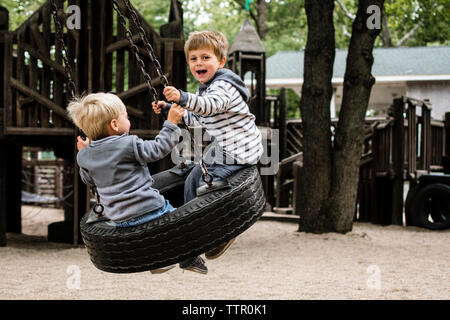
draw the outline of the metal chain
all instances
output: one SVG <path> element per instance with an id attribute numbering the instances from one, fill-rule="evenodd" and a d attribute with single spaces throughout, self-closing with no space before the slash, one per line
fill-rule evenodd
<path id="1" fill-rule="evenodd" d="M 163 72 L 161 65 L 155 54 L 153 49 L 148 39 L 141 23 L 139 17 L 137 13 L 134 9 L 129 0 L 123 0 L 127 8 L 130 13 L 131 17 L 143 43 L 150 58 L 152 64 L 154 64 L 159 77 L 162 83 L 164 88 L 169 84 L 167 79 Z"/>
<path id="2" fill-rule="evenodd" d="M 57 16 L 58 9 L 57 5 L 56 0 L 51 0 L 51 6 L 52 14 L 55 25 L 55 38 L 61 48 L 64 50 L 65 54 L 62 55 L 64 62 L 64 68 L 66 76 L 68 80 L 67 85 L 72 98 L 76 95 L 76 85 L 72 78 L 72 69 L 69 62 L 67 56 L 69 54 L 64 41 L 63 30 L 62 26 Z"/>
<path id="3" fill-rule="evenodd" d="M 149 91 L 153 101 L 158 102 L 158 94 L 155 88 L 152 86 L 151 81 L 152 80 L 150 76 L 145 69 L 145 64 L 141 58 L 140 59 L 139 50 L 135 43 L 134 43 L 132 38 L 132 34 L 128 27 L 124 16 L 120 10 L 119 4 L 117 0 L 112 0 L 114 10 L 117 12 L 120 24 L 121 24 L 125 31 L 125 35 L 130 44 L 131 51 L 135 56 L 136 60 L 144 79 L 148 86 Z"/>
<path id="4" fill-rule="evenodd" d="M 77 87 L 75 83 L 72 78 L 72 69 L 69 62 L 68 57 L 68 51 L 64 41 L 63 28 L 59 19 L 57 15 L 58 9 L 57 5 L 56 0 L 51 0 L 51 11 L 55 26 L 55 41 L 57 41 L 60 48 L 65 52 L 62 55 L 64 62 L 64 67 L 65 73 L 67 80 L 67 87 L 72 99 L 77 93 Z M 81 136 L 83 140 L 86 140 L 87 136 L 80 128 L 77 128 L 77 135 Z"/>
<path id="5" fill-rule="evenodd" d="M 169 85 L 167 78 L 164 74 L 160 63 L 156 56 L 154 51 L 148 39 L 140 21 L 139 17 L 131 4 L 129 0 L 122 0 L 125 4 L 131 16 L 131 18 L 140 36 L 151 62 L 154 66 L 161 82 L 164 88 Z M 125 31 L 125 35 L 135 56 L 144 78 L 148 85 L 150 92 L 154 101 L 158 101 L 158 96 L 156 90 L 151 84 L 151 78 L 145 70 L 145 66 L 144 63 L 140 57 L 138 52 L 138 48 L 133 41 L 131 32 L 127 26 L 125 18 L 120 9 L 118 0 L 112 0 L 114 9 L 117 13 L 121 24 Z M 202 172 L 202 180 L 211 187 L 213 179 L 212 175 L 209 173 L 202 158 L 200 164 Z M 189 130 L 189 129 L 183 118 L 180 124 L 182 128 Z M 195 141 L 193 135 L 191 135 L 191 142 L 194 146 Z M 181 166 L 186 165 L 182 161 Z M 161 111 L 161 115 L 163 115 Z"/>

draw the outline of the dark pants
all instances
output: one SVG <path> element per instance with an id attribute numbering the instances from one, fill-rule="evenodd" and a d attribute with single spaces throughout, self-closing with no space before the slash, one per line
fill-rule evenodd
<path id="1" fill-rule="evenodd" d="M 226 162 L 225 156 L 223 156 L 223 161 L 205 161 L 207 170 L 211 174 L 213 178 L 213 182 L 227 179 L 230 176 L 235 172 L 247 166 L 248 165 L 230 164 L 225 164 L 231 162 Z M 198 188 L 206 184 L 202 178 L 202 171 L 199 163 L 191 171 L 186 179 L 184 187 L 184 202 L 185 204 L 190 201 L 197 197 L 197 188 Z M 193 262 L 196 258 L 195 257 L 186 260 L 180 263 L 180 267 L 186 266 Z M 213 148 L 209 156 L 215 157 L 214 149 Z"/>

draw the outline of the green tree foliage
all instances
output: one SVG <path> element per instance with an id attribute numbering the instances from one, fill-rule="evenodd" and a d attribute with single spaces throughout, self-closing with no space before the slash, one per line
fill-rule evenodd
<path id="1" fill-rule="evenodd" d="M 408 46 L 445 45 L 450 44 L 450 1 L 446 0 L 386 0 L 383 21 L 382 32 L 374 45 L 379 47 Z M 356 13 L 356 5 L 354 1 L 346 0 L 336 0 L 337 5 L 334 13 L 335 17 L 336 35 L 336 48 L 347 48 L 350 37 L 351 24 Z"/>
<path id="2" fill-rule="evenodd" d="M 33 0 L 35 1 L 27 0 L 2 0 L 0 5 L 8 9 L 9 13 L 9 29 L 14 30 L 45 2 L 45 0 Z"/>

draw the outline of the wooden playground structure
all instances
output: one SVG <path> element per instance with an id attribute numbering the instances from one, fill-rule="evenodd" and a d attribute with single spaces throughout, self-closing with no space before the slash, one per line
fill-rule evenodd
<path id="1" fill-rule="evenodd" d="M 89 192 L 79 179 L 76 163 L 75 141 L 76 131 L 66 114 L 65 109 L 69 94 L 61 47 L 55 39 L 55 29 L 49 0 L 20 25 L 16 30 L 8 30 L 8 12 L 0 6 L 0 245 L 6 245 L 6 232 L 21 233 L 21 212 L 22 170 L 34 163 L 22 161 L 22 151 L 24 146 L 52 149 L 64 168 L 63 184 L 72 185 L 73 195 L 66 199 L 64 227 L 73 243 L 79 243 L 79 221 L 89 205 Z M 402 97 L 394 100 L 388 116 L 366 119 L 365 140 L 362 153 L 358 201 L 355 212 L 355 220 L 383 224 L 402 224 L 404 181 L 415 183 L 421 174 L 433 172 L 450 173 L 449 159 L 450 151 L 450 113 L 446 114 L 446 121 L 433 120 L 430 116 L 431 102 Z M 147 85 L 140 74 L 136 59 L 130 52 L 124 28 L 118 23 L 111 1 L 58 0 L 58 15 L 62 20 L 66 19 L 65 8 L 70 5 L 78 5 L 84 18 L 80 29 L 65 29 L 64 40 L 68 49 L 67 55 L 79 93 L 85 92 L 114 91 L 127 105 L 132 128 L 131 133 L 149 139 L 155 137 L 161 127 L 161 119 L 153 114 Z M 251 71 L 256 77 L 252 79 L 250 109 L 257 117 L 257 123 L 262 129 L 279 129 L 280 162 L 276 176 L 262 176 L 269 210 L 284 213 L 294 213 L 296 185 L 301 177 L 298 169 L 302 159 L 302 121 L 286 119 L 287 101 L 284 90 L 277 96 L 265 96 L 265 53 L 260 41 L 251 29 L 241 28 L 242 33 L 230 49 L 230 68 L 242 76 Z M 141 17 L 143 27 L 169 82 L 179 88 L 186 89 L 186 66 L 184 54 L 184 42 L 182 8 L 178 1 L 172 0 L 168 23 L 162 26 L 158 32 Z M 138 36 L 133 36 L 146 69 L 153 79 L 152 84 L 161 94 L 162 85 Z M 170 158 L 149 165 L 155 174 L 172 166 Z M 122 7 L 123 14 L 129 18 L 129 13 Z M 136 34 L 131 23 L 129 29 Z M 272 112 L 275 119 L 269 119 Z"/>
<path id="2" fill-rule="evenodd" d="M 14 31 L 8 30 L 8 11 L 0 7 L 0 115 L 0 244 L 5 244 L 5 232 L 21 233 L 21 220 L 20 215 L 22 180 L 22 146 L 52 148 L 57 158 L 64 159 L 65 166 L 73 169 L 67 171 L 64 177 L 65 183 L 73 185 L 73 199 L 66 199 L 74 205 L 65 207 L 68 227 L 73 226 L 74 242 L 78 241 L 78 222 L 88 206 L 86 186 L 80 184 L 75 161 L 75 142 L 76 130 L 66 114 L 65 107 L 70 94 L 63 64 L 63 53 L 59 43 L 55 39 L 55 27 L 51 12 L 51 2 L 47 1 Z M 133 133 L 143 138 L 153 138 L 159 131 L 162 122 L 148 107 L 151 103 L 147 85 L 140 75 L 136 59 L 130 52 L 125 30 L 117 21 L 117 15 L 113 10 L 112 2 L 107 0 L 93 1 L 67 0 L 58 2 L 58 17 L 65 22 L 67 6 L 76 5 L 80 8 L 82 18 L 80 29 L 65 29 L 64 40 L 68 50 L 67 55 L 79 93 L 88 92 L 115 92 L 127 105 Z M 170 83 L 179 88 L 186 88 L 186 75 L 182 13 L 181 4 L 172 0 L 168 23 L 162 26 L 158 32 L 141 18 L 142 24 L 148 38 L 156 53 Z M 132 39 L 138 46 L 147 71 L 153 77 L 152 86 L 161 91 L 160 81 L 137 35 Z M 151 164 L 153 171 L 160 171 L 171 166 L 168 159 Z M 122 11 L 129 19 L 129 13 L 122 7 Z M 136 34 L 134 26 L 130 24 L 129 29 Z"/>

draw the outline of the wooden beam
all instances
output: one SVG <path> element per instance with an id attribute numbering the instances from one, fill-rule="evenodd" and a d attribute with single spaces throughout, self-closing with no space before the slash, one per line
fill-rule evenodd
<path id="1" fill-rule="evenodd" d="M 47 128 L 25 127 L 20 127 L 22 128 L 14 127 L 5 127 L 5 135 L 31 135 L 35 136 L 39 135 L 46 136 L 74 136 L 76 133 L 75 128 Z"/>
<path id="2" fill-rule="evenodd" d="M 174 59 L 173 55 L 174 51 L 174 43 L 170 41 L 166 42 L 165 43 L 164 48 L 165 52 L 164 67 L 168 75 L 167 78 L 169 83 L 173 83 L 173 70 Z"/>
<path id="3" fill-rule="evenodd" d="M 123 39 L 112 43 L 106 47 L 106 54 L 108 54 L 121 49 L 129 47 L 130 44 L 129 43 L 128 39 Z M 132 37 L 133 43 L 136 44 L 140 42 L 141 40 L 140 36 L 138 35 L 136 35 Z"/>
<path id="4" fill-rule="evenodd" d="M 3 102 L 4 114 L 0 116 L 4 116 L 3 121 L 4 126 L 12 125 L 12 94 L 11 89 L 9 83 L 9 79 L 12 75 L 13 62 L 12 49 L 12 36 L 7 33 L 4 36 L 4 58 L 2 62 L 4 65 L 4 70 L 3 87 L 2 89 L 4 93 Z"/>
<path id="5" fill-rule="evenodd" d="M 46 107 L 50 109 L 67 120 L 71 121 L 70 120 L 65 110 L 47 98 L 41 95 L 36 91 L 26 86 L 17 80 L 10 76 L 10 80 L 11 86 L 18 90 L 22 93 L 30 97 L 34 98 L 37 102 Z"/>
<path id="6" fill-rule="evenodd" d="M 46 57 L 49 57 L 49 53 L 45 44 L 45 42 L 39 29 L 37 24 L 32 24 L 30 27 L 31 32 L 34 40 L 37 46 L 40 53 Z"/>
<path id="7" fill-rule="evenodd" d="M 164 43 L 171 42 L 173 45 L 173 50 L 176 51 L 180 51 L 184 52 L 184 48 L 185 42 L 183 39 L 173 38 L 161 38 L 161 41 Z"/>
<path id="8" fill-rule="evenodd" d="M 130 132 L 132 134 L 138 136 L 142 138 L 146 138 L 150 139 L 155 137 L 159 134 L 160 130 L 154 130 L 136 129 L 131 129 Z"/>
<path id="9" fill-rule="evenodd" d="M 144 113 L 143 111 L 136 108 L 130 106 L 126 106 L 128 114 L 129 112 L 130 114 L 130 115 L 143 119 L 144 117 Z"/>
<path id="10" fill-rule="evenodd" d="M 32 56 L 35 58 L 39 59 L 44 63 L 58 72 L 62 75 L 66 76 L 64 67 L 60 64 L 48 58 L 41 54 L 35 49 L 29 45 L 25 43 L 19 43 L 18 46 L 26 51 Z"/>
<path id="11" fill-rule="evenodd" d="M 138 85 L 120 93 L 118 95 L 122 100 L 126 100 L 148 89 L 148 87 L 147 83 L 142 83 Z M 154 87 L 161 85 L 161 80 L 158 78 L 156 78 L 151 81 L 151 85 Z M 165 73 L 165 76 L 168 77 L 168 73 Z"/>
<path id="12" fill-rule="evenodd" d="M 65 164 L 65 160 L 64 159 L 48 160 L 40 160 L 36 159 L 26 160 L 23 159 L 22 162 L 22 166 L 62 166 Z"/>

